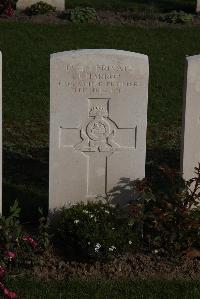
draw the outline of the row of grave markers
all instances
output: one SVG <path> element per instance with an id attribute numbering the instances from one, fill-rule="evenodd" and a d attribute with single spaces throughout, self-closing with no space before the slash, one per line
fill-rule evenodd
<path id="1" fill-rule="evenodd" d="M 49 200 L 50 209 L 57 208 L 72 203 L 94 199 L 98 196 L 104 196 L 118 184 L 121 178 L 127 178 L 131 180 L 142 179 L 145 175 L 146 138 L 149 70 L 148 56 L 127 51 L 106 49 L 93 49 L 89 50 L 82 50 L 62 52 L 51 55 L 50 78 L 50 151 Z M 181 162 L 184 179 L 190 179 L 194 174 L 194 168 L 200 160 L 199 136 L 200 128 L 200 55 L 187 57 L 184 99 Z M 2 190 L 2 130 L 0 127 L 0 190 Z M 2 59 L 0 54 L 0 97 L 2 99 Z M 0 198 L 0 213 L 2 210 L 2 198 Z M 0 111 L 2 111 L 2 100 L 0 100 Z M 0 124 L 2 124 L 2 117 L 0 113 Z"/>
<path id="2" fill-rule="evenodd" d="M 65 0 L 44 0 L 42 1 L 53 6 L 59 11 L 64 11 L 65 9 Z M 26 8 L 31 6 L 31 5 L 36 3 L 40 1 L 38 0 L 18 0 L 17 4 L 17 8 L 20 9 L 26 9 Z M 196 11 L 199 12 L 200 12 L 200 0 L 197 0 L 197 4 Z"/>

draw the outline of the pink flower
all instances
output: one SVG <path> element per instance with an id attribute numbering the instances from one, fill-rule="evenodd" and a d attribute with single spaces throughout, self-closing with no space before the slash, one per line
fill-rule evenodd
<path id="1" fill-rule="evenodd" d="M 0 282 L 0 288 L 3 292 L 6 297 L 10 299 L 14 299 L 17 298 L 17 294 L 16 293 L 11 291 L 5 287 L 3 283 Z"/>
<path id="2" fill-rule="evenodd" d="M 5 274 L 5 270 L 1 265 L 0 267 L 0 278 L 3 278 Z"/>
<path id="3" fill-rule="evenodd" d="M 0 281 L 0 289 L 3 290 L 4 288 L 3 282 L 2 284 Z"/>
<path id="4" fill-rule="evenodd" d="M 32 247 L 32 248 L 36 249 L 35 248 L 38 244 L 33 238 L 26 236 L 28 237 L 22 237 L 23 242 L 24 241 L 27 241 Z"/>
<path id="5" fill-rule="evenodd" d="M 16 257 L 16 253 L 14 252 L 8 251 L 7 250 L 4 254 L 5 257 L 10 259 L 10 261 Z"/>
<path id="6" fill-rule="evenodd" d="M 14 299 L 17 298 L 17 294 L 14 292 L 13 292 L 6 288 L 4 288 L 3 291 L 5 296 L 10 299 Z"/>
<path id="7" fill-rule="evenodd" d="M 8 5 L 5 11 L 6 15 L 10 17 L 11 16 L 13 15 L 13 8 L 11 2 L 11 0 L 8 2 Z"/>

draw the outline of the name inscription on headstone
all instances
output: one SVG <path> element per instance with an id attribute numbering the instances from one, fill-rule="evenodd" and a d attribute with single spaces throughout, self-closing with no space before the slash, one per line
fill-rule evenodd
<path id="1" fill-rule="evenodd" d="M 59 84 L 65 84 L 65 86 L 72 89 L 75 93 L 78 92 L 83 93 L 88 92 L 101 94 L 106 92 L 113 93 L 118 93 L 123 92 L 124 89 L 127 88 L 135 87 L 140 85 L 140 83 L 134 80 L 130 81 L 125 78 L 123 81 L 123 75 L 127 75 L 128 73 L 132 71 L 131 67 L 124 65 L 97 65 L 93 67 L 80 65 L 78 66 L 71 65 L 67 65 L 66 68 L 67 76 L 70 73 L 74 73 L 73 80 L 69 81 L 60 82 Z"/>

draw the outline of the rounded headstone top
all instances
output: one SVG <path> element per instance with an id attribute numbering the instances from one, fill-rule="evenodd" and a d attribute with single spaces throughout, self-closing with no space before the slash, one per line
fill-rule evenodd
<path id="1" fill-rule="evenodd" d="M 194 61 L 200 60 L 200 55 L 194 55 L 192 56 L 186 56 L 187 61 L 191 62 Z"/>
<path id="2" fill-rule="evenodd" d="M 77 50 L 65 51 L 51 54 L 51 58 L 53 58 L 57 59 L 62 58 L 66 56 L 72 56 L 89 55 L 115 55 L 132 57 L 140 59 L 143 59 L 148 61 L 148 56 L 144 54 L 137 53 L 129 51 L 112 49 L 79 49 L 81 50 Z"/>

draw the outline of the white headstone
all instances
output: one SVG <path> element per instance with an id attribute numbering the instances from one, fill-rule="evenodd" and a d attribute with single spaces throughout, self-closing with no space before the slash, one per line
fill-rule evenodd
<path id="1" fill-rule="evenodd" d="M 73 203 L 94 199 L 98 196 L 104 196 L 119 182 L 120 178 L 128 178 L 132 180 L 145 177 L 146 134 L 147 120 L 148 86 L 149 68 L 147 56 L 126 51 L 103 49 L 81 50 L 58 53 L 51 55 L 51 73 L 50 136 L 50 209 Z"/>
<path id="2" fill-rule="evenodd" d="M 2 214 L 2 54 L 0 51 L 0 214 Z"/>
<path id="3" fill-rule="evenodd" d="M 56 7 L 57 10 L 61 11 L 65 10 L 65 0 L 42 0 L 44 2 L 53 6 Z M 40 1 L 42 1 L 40 0 L 18 0 L 17 4 L 17 8 L 23 10 Z"/>
<path id="4" fill-rule="evenodd" d="M 185 84 L 183 112 L 182 138 L 181 161 L 181 171 L 183 172 L 183 176 L 185 180 L 191 179 L 194 175 L 194 167 L 198 167 L 198 162 L 200 162 L 200 113 L 200 54 L 195 56 L 187 57 L 186 66 Z"/>
<path id="5" fill-rule="evenodd" d="M 196 11 L 199 12 L 200 12 L 200 0 L 197 0 L 197 7 Z"/>

